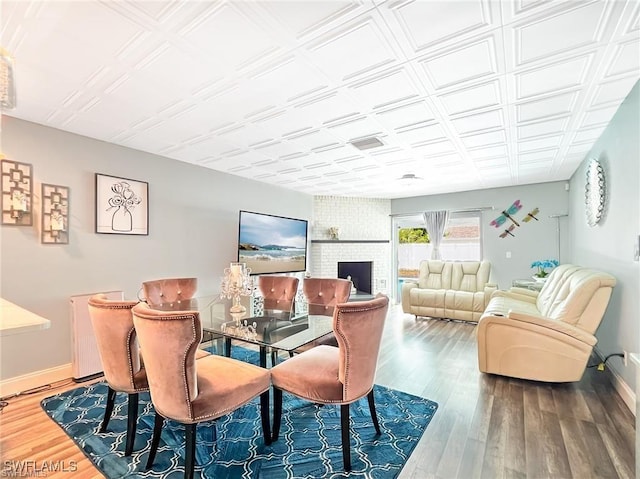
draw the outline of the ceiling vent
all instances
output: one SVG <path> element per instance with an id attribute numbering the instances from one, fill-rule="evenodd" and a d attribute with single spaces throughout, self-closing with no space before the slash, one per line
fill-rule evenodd
<path id="1" fill-rule="evenodd" d="M 365 139 L 355 140 L 350 142 L 353 146 L 360 150 L 366 150 L 375 148 L 385 145 L 376 137 L 363 138 Z"/>

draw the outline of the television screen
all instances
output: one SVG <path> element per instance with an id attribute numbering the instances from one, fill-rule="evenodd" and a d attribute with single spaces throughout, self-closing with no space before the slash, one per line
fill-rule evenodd
<path id="1" fill-rule="evenodd" d="M 253 274 L 258 274 L 298 272 L 306 270 L 307 237 L 308 222 L 305 220 L 289 218 L 246 211 L 240 211 L 239 224 L 238 261 L 246 264 Z"/>

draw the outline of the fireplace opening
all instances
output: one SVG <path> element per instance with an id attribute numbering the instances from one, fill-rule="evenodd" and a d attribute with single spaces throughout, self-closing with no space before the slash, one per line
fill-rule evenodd
<path id="1" fill-rule="evenodd" d="M 363 262 L 338 262 L 338 278 L 348 279 L 350 278 L 356 290 L 357 295 L 363 294 L 370 295 L 372 294 L 372 261 L 365 261 Z"/>

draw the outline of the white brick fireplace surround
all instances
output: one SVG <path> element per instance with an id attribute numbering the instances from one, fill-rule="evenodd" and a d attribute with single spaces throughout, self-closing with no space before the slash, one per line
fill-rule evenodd
<path id="1" fill-rule="evenodd" d="M 314 219 L 311 225 L 310 274 L 315 277 L 337 277 L 337 262 L 348 261 L 372 261 L 372 292 L 389 294 L 390 288 L 392 250 L 390 240 L 391 225 L 390 212 L 390 200 L 382 199 L 354 198 L 319 196 L 314 198 Z M 328 231 L 330 227 L 338 227 L 340 237 L 336 240 L 330 240 Z"/>

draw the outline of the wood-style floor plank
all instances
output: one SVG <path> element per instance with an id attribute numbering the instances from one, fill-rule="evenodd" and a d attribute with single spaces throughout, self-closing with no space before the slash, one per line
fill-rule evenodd
<path id="1" fill-rule="evenodd" d="M 416 319 L 396 309 L 387 326 L 384 344 L 378 383 L 399 389 L 394 379 L 401 373 L 405 391 L 437 401 L 440 407 L 399 478 L 497 478 L 572 479 L 610 477 L 634 477 L 635 419 L 611 384 L 608 373 L 589 368 L 580 382 L 567 384 L 553 384 L 481 374 L 477 368 L 477 350 L 474 325 L 433 319 Z M 431 351 L 423 367 L 434 369 L 425 387 L 420 390 L 416 364 L 424 358 L 409 354 L 404 358 L 405 368 L 397 358 L 401 354 L 394 351 L 410 342 L 412 350 Z M 451 421 L 450 414 L 460 414 L 460 396 L 467 396 L 466 407 L 473 411 L 470 421 Z M 455 454 L 442 449 L 443 435 L 448 442 L 461 437 L 465 447 L 454 446 Z M 580 424 L 583 437 L 578 440 L 568 436 L 569 424 Z M 608 456 L 596 467 L 591 461 L 602 454 Z M 393 370 L 385 369 L 384 360 L 393 365 Z M 446 421 L 436 422 L 441 414 L 447 417 Z M 439 384 L 446 382 L 451 386 L 444 388 Z M 463 428 L 469 426 L 465 439 Z M 435 467 L 433 461 L 444 462 Z"/>
<path id="2" fill-rule="evenodd" d="M 387 321 L 378 367 L 376 383 L 437 401 L 440 407 L 401 473 L 399 479 L 505 478 L 532 479 L 634 478 L 635 419 L 609 381 L 608 373 L 589 369 L 579 383 L 551 384 L 480 374 L 477 368 L 476 327 L 471 324 L 419 318 L 403 314 L 398 306 L 393 306 Z M 78 469 L 71 474 L 67 472 L 49 473 L 46 478 L 93 478 L 102 476 L 68 437 L 42 410 L 39 403 L 45 397 L 78 386 L 72 383 L 55 389 L 12 399 L 0 415 L 0 465 L 7 461 L 64 461 L 67 466 L 74 460 Z"/>

